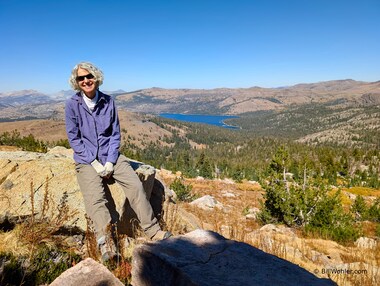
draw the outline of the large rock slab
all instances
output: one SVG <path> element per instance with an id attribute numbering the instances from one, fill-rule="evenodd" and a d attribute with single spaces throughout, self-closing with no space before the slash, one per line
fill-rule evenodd
<path id="1" fill-rule="evenodd" d="M 12 229 L 15 225 L 23 220 L 32 217 L 32 193 L 33 195 L 33 208 L 36 219 L 43 215 L 44 197 L 48 198 L 49 209 L 44 211 L 43 216 L 50 220 L 54 217 L 60 216 L 59 207 L 64 205 L 72 216 L 64 222 L 66 227 L 84 232 L 87 228 L 87 221 L 85 215 L 85 208 L 82 195 L 77 182 L 72 150 L 61 147 L 55 147 L 47 153 L 43 153 L 19 151 L 0 151 L 0 230 L 6 231 Z M 131 167 L 135 170 L 143 184 L 144 189 L 153 209 L 154 213 L 159 220 L 163 219 L 169 223 L 175 224 L 185 231 L 190 231 L 200 227 L 200 223 L 192 219 L 191 215 L 180 209 L 176 205 L 172 204 L 170 190 L 163 184 L 159 174 L 155 168 L 137 161 L 131 160 Z M 131 208 L 120 186 L 112 180 L 108 180 L 108 188 L 106 188 L 106 195 L 110 200 L 109 208 L 114 217 L 120 214 L 120 223 L 118 227 L 119 233 L 134 237 L 140 233 L 133 230 L 139 229 L 135 213 Z M 175 217 L 175 222 L 169 220 Z M 47 190 L 49 196 L 45 196 Z"/>
<path id="2" fill-rule="evenodd" d="M 105 266 L 97 262 L 90 258 L 87 258 L 64 272 L 51 283 L 50 286 L 92 286 L 96 285 L 109 286 L 120 286 L 124 285 L 121 281 L 116 278 Z"/>
<path id="3" fill-rule="evenodd" d="M 41 153 L 18 151 L 16 152 L 0 152 L 0 183 L 0 210 L 7 212 L 8 216 L 30 216 L 32 213 L 32 193 L 33 195 L 33 206 L 34 212 L 37 216 L 41 211 L 46 191 L 48 192 L 50 211 L 47 215 L 52 216 L 64 198 L 71 211 L 76 211 L 77 213 L 72 219 L 70 223 L 75 224 L 83 229 L 86 229 L 85 213 L 83 201 L 76 179 L 73 157 L 66 154 L 48 153 Z"/>
<path id="4" fill-rule="evenodd" d="M 44 211 L 44 217 L 51 218 L 58 215 L 60 206 L 65 205 L 72 216 L 65 224 L 70 227 L 77 227 L 83 231 L 87 228 L 83 198 L 77 182 L 72 150 L 61 147 L 55 147 L 47 153 L 42 153 L 18 151 L 11 152 L 5 151 L 0 151 L 0 217 L 12 218 L 17 217 L 30 217 L 33 211 L 36 217 L 41 216 Z M 165 195 L 165 189 L 155 178 L 155 169 L 140 162 L 130 161 L 140 179 L 157 215 L 162 214 L 162 205 Z M 121 216 L 122 225 L 119 229 L 123 234 L 133 229 L 131 222 L 135 214 L 131 209 L 120 186 L 110 179 L 108 182 L 107 197 L 113 199 L 109 206 L 111 212 L 118 212 Z M 48 198 L 49 209 L 43 211 L 44 202 L 44 198 Z"/>
<path id="5" fill-rule="evenodd" d="M 331 280 L 318 278 L 311 273 L 296 265 L 272 255 L 266 253 L 245 243 L 229 240 L 214 232 L 201 230 L 196 230 L 185 235 L 171 238 L 159 242 L 146 244 L 138 247 L 134 250 L 132 266 L 132 285 L 137 286 L 170 285 L 180 286 L 185 285 L 213 286 L 218 285 L 280 285 L 284 286 L 291 285 L 336 285 Z"/>

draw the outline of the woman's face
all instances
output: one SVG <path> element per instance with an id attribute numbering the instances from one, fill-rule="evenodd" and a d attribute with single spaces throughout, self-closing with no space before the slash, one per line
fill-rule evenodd
<path id="1" fill-rule="evenodd" d="M 82 68 L 78 68 L 77 75 L 77 83 L 81 90 L 85 93 L 87 97 L 91 98 L 95 97 L 96 93 L 96 82 L 93 75 L 88 71 L 87 70 Z"/>

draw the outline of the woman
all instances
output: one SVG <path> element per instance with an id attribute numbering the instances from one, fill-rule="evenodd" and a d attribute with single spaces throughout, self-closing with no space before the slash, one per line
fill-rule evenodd
<path id="1" fill-rule="evenodd" d="M 142 184 L 125 156 L 119 153 L 121 135 L 117 111 L 114 100 L 110 96 L 100 92 L 98 88 L 103 82 L 103 72 L 92 64 L 87 62 L 81 62 L 73 68 L 69 81 L 72 88 L 78 92 L 66 102 L 65 111 L 66 131 L 70 145 L 74 151 L 74 159 L 76 163 L 77 179 L 83 196 L 87 214 L 94 224 L 95 232 L 99 248 L 101 252 L 103 261 L 116 258 L 118 254 L 108 230 L 110 225 L 118 223 L 119 217 L 112 219 L 105 193 L 105 180 L 111 177 L 120 184 L 139 220 L 141 226 L 147 236 L 154 240 L 168 238 L 171 232 L 162 231 L 153 213 L 152 207 L 146 197 Z"/>

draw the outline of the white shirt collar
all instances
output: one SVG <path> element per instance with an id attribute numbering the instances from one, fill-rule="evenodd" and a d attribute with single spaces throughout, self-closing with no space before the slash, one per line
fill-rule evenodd
<path id="1" fill-rule="evenodd" d="M 96 92 L 95 97 L 91 99 L 87 97 L 83 91 L 81 93 L 83 97 L 84 101 L 91 112 L 93 111 L 97 102 L 98 98 L 98 90 L 96 90 Z"/>

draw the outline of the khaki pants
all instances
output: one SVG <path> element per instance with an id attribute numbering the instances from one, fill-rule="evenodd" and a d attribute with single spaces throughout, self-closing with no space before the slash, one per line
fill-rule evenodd
<path id="1" fill-rule="evenodd" d="M 76 167 L 78 183 L 82 193 L 87 214 L 92 221 L 95 229 L 97 239 L 107 234 L 107 226 L 111 223 L 118 223 L 119 218 L 119 214 L 112 214 L 112 203 L 107 197 L 106 190 L 108 188 L 105 180 L 99 176 L 91 165 L 81 164 L 77 164 Z M 158 222 L 153 213 L 152 207 L 147 199 L 141 182 L 125 156 L 120 155 L 114 167 L 113 179 L 121 186 L 129 202 L 131 207 L 135 212 L 142 228 L 148 237 L 152 237 L 160 228 Z"/>

